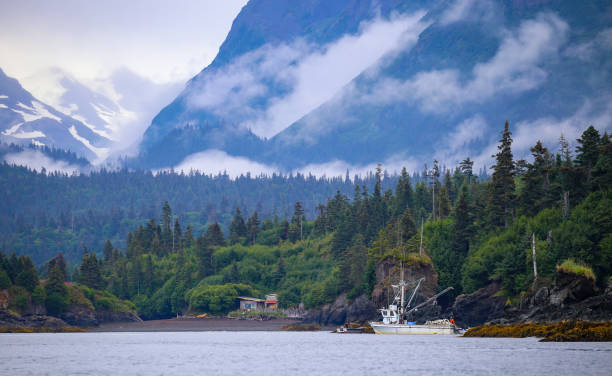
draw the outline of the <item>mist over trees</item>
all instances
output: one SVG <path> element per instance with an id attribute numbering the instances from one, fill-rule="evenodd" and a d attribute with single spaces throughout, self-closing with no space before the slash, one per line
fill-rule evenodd
<path id="1" fill-rule="evenodd" d="M 0 261 L 0 283 L 4 286 L 18 286 L 25 299 L 44 300 L 50 313 L 66 309 L 66 293 L 60 282 L 70 280 L 97 291 L 106 290 L 119 298 L 131 300 L 144 318 L 168 317 L 189 312 L 225 313 L 233 309 L 237 295 L 261 296 L 272 291 L 279 293 L 280 306 L 287 307 L 303 303 L 309 308 L 333 301 L 340 294 L 345 292 L 350 300 L 362 294 L 369 296 L 376 282 L 376 265 L 383 260 L 403 261 L 408 265 L 431 264 L 438 275 L 438 289 L 454 286 L 453 294 L 472 292 L 493 282 L 499 283 L 508 298 L 515 299 L 533 283 L 531 241 L 535 239 L 539 278 L 553 278 L 557 266 L 569 260 L 588 266 L 601 286 L 612 273 L 612 148 L 609 136 L 589 127 L 582 135 L 574 151 L 570 150 L 567 140 L 560 136 L 558 152 L 554 153 L 538 140 L 534 141 L 530 160 L 513 160 L 511 128 L 507 122 L 502 132 L 490 179 L 484 179 L 473 172 L 473 163 L 468 157 L 452 170 L 441 168 L 437 162 L 415 179 L 404 169 L 398 177 L 391 178 L 379 167 L 369 180 L 336 181 L 341 188 L 352 188 L 351 197 L 338 188 L 333 196 L 313 207 L 317 215 L 309 221 L 301 199 L 289 205 L 291 211 L 285 216 L 260 216 L 259 209 L 248 212 L 237 205 L 226 211 L 226 233 L 216 218 L 197 229 L 176 212 L 168 200 L 160 204 L 160 212 L 128 230 L 124 248 L 109 240 L 102 241 L 99 254 L 83 248 L 80 266 L 69 266 L 61 253 L 39 268 L 41 277 L 47 279 L 44 290 L 37 289 L 39 277 L 29 256 L 3 255 Z M 43 180 L 50 178 L 26 170 L 9 167 Z M 106 173 L 112 178 L 129 172 Z M 194 179 L 178 175 L 167 179 Z M 239 181 L 227 184 L 245 184 Z"/>

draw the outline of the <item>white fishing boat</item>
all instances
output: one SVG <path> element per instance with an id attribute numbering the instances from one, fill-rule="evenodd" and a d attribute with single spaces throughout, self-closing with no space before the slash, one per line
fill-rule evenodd
<path id="1" fill-rule="evenodd" d="M 401 269 L 400 280 L 397 285 L 392 285 L 394 293 L 394 298 L 392 304 L 385 308 L 380 309 L 382 317 L 382 322 L 370 322 L 370 324 L 376 334 L 414 334 L 418 335 L 427 334 L 444 334 L 448 335 L 461 333 L 461 331 L 454 323 L 454 319 L 450 318 L 453 322 L 447 319 L 428 321 L 423 324 L 417 324 L 407 319 L 411 313 L 428 304 L 443 294 L 453 289 L 453 287 L 449 287 L 437 294 L 431 297 L 424 302 L 412 307 L 411 306 L 418 290 L 425 278 L 421 278 L 407 283 L 404 279 L 404 272 L 403 261 L 405 257 L 405 248 L 403 248 L 403 255 L 401 261 Z M 406 300 L 406 286 L 413 288 L 410 297 Z M 423 223 L 421 223 L 421 243 L 418 254 L 422 255 L 422 245 Z M 398 225 L 398 247 L 402 246 L 401 235 Z"/>
<path id="2" fill-rule="evenodd" d="M 370 324 L 376 334 L 445 334 L 450 335 L 459 333 L 459 329 L 447 319 L 428 321 L 424 324 L 417 324 L 411 321 L 404 319 L 411 313 L 452 289 L 452 286 L 433 296 L 426 301 L 414 307 L 410 308 L 419 287 L 424 278 L 408 283 L 403 280 L 403 270 L 402 277 L 398 285 L 393 285 L 395 294 L 393 303 L 386 308 L 380 309 L 382 320 L 381 322 L 370 322 Z M 405 287 L 410 284 L 416 284 L 409 299 L 405 303 Z"/>
<path id="3" fill-rule="evenodd" d="M 414 322 L 405 320 L 409 314 L 426 305 L 441 295 L 453 289 L 454 288 L 450 287 L 431 297 L 426 301 L 411 308 L 411 305 L 421 284 L 426 279 L 423 278 L 407 283 L 404 279 L 403 261 L 402 261 L 400 282 L 396 285 L 392 285 L 394 292 L 394 299 L 392 304 L 385 308 L 379 310 L 382 316 L 382 322 L 370 322 L 370 324 L 376 334 L 443 334 L 450 335 L 459 333 L 459 328 L 453 323 L 447 319 L 428 321 L 424 324 L 417 324 Z M 413 290 L 408 300 L 405 299 L 407 286 L 412 286 Z"/>

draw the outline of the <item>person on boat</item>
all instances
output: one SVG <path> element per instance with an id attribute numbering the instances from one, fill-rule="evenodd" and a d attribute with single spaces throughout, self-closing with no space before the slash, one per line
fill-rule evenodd
<path id="1" fill-rule="evenodd" d="M 454 318 L 454 316 L 452 312 L 450 314 L 450 318 L 449 320 L 452 325 L 456 325 Z"/>

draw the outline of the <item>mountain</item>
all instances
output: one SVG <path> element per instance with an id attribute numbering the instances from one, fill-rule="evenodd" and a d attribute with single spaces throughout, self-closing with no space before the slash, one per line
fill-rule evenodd
<path id="1" fill-rule="evenodd" d="M 59 111 L 80 121 L 87 126 L 94 132 L 113 141 L 113 150 L 123 154 L 128 153 L 139 140 L 146 127 L 159 109 L 179 93 L 182 88 L 182 84 L 174 83 L 156 83 L 137 74 L 126 68 L 121 68 L 114 71 L 107 77 L 100 77 L 91 82 L 83 83 L 68 73 L 58 68 L 49 68 L 21 80 L 22 85 L 39 99 L 50 105 Z"/>
<path id="2" fill-rule="evenodd" d="M 605 1 L 442 0 L 438 1 L 312 0 L 251 0 L 240 12 L 214 61 L 186 84 L 184 91 L 155 117 L 143 136 L 139 156 L 132 162 L 139 167 L 195 167 L 212 162 L 203 151 L 222 151 L 229 157 L 244 158 L 285 171 L 354 168 L 380 162 L 395 168 L 403 164 L 415 168 L 435 158 L 451 165 L 469 155 L 481 166 L 488 162 L 504 120 L 511 122 L 518 157 L 529 153 L 527 140 L 535 137 L 552 143 L 561 132 L 572 141 L 590 124 L 608 130 L 612 121 L 612 68 L 612 6 Z"/>
<path id="3" fill-rule="evenodd" d="M 9 77 L 0 69 L 0 141 L 8 144 L 45 146 L 69 150 L 91 161 L 98 161 L 104 159 L 107 155 L 112 142 L 110 139 L 92 129 L 82 122 L 61 112 L 39 100 L 23 88 L 17 80 Z"/>

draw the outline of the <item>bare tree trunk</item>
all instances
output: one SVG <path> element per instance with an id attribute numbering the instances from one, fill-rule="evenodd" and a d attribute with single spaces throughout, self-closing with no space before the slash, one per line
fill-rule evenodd
<path id="1" fill-rule="evenodd" d="M 534 284 L 536 283 L 537 279 L 537 268 L 536 253 L 535 234 L 536 233 L 532 233 L 532 252 L 533 266 L 534 280 Z"/>
<path id="2" fill-rule="evenodd" d="M 569 191 L 564 191 L 563 196 L 563 214 L 564 218 L 568 216 L 569 212 Z"/>

